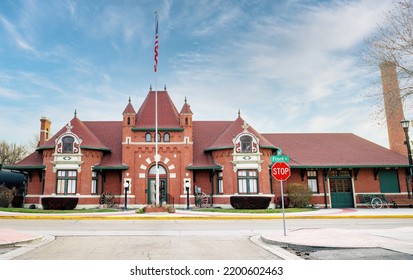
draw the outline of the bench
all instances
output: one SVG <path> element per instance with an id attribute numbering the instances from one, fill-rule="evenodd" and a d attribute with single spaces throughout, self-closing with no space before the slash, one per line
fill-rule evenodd
<path id="1" fill-rule="evenodd" d="M 385 207 L 389 208 L 389 203 L 386 198 L 384 194 L 358 194 L 359 201 L 365 205 L 369 208 L 371 207 L 374 208 L 380 208 L 384 206 L 387 206 Z"/>
<path id="2" fill-rule="evenodd" d="M 399 208 L 401 206 L 407 206 L 411 208 L 413 208 L 413 199 L 405 198 L 394 198 L 392 199 L 393 207 L 395 208 Z"/>

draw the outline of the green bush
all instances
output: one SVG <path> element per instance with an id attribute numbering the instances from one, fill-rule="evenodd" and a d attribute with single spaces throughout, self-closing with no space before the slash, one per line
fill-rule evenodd
<path id="1" fill-rule="evenodd" d="M 1 185 L 0 186 L 0 207 L 4 208 L 8 208 L 10 205 L 12 201 L 14 196 L 13 191 L 8 188 L 3 184 Z"/>
<path id="2" fill-rule="evenodd" d="M 230 199 L 231 206 L 236 209 L 267 209 L 269 206 L 271 199 L 270 197 L 258 196 L 231 196 Z"/>
<path id="3" fill-rule="evenodd" d="M 41 201 L 43 209 L 46 210 L 73 210 L 77 206 L 79 198 L 75 197 L 43 197 Z"/>
<path id="4" fill-rule="evenodd" d="M 286 190 L 291 203 L 294 207 L 299 208 L 307 207 L 307 206 L 310 202 L 312 195 L 312 193 L 308 186 L 296 183 L 295 183 L 287 185 Z"/>

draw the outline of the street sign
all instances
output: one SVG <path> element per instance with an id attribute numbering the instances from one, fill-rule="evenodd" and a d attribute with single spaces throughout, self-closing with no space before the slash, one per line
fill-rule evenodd
<path id="1" fill-rule="evenodd" d="M 285 181 L 290 177 L 291 173 L 291 171 L 289 165 L 284 162 L 276 162 L 271 168 L 271 173 L 274 178 L 278 181 Z"/>
<path id="2" fill-rule="evenodd" d="M 272 163 L 281 162 L 289 162 L 290 160 L 289 156 L 285 155 L 273 155 L 269 157 L 271 158 L 270 159 Z"/>

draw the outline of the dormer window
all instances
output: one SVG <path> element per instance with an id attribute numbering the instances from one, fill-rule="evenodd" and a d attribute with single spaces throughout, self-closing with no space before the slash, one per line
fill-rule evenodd
<path id="1" fill-rule="evenodd" d="M 248 135 L 245 135 L 240 137 L 241 147 L 241 152 L 244 153 L 251 153 L 252 151 L 252 141 L 253 143 L 252 137 Z"/>
<path id="2" fill-rule="evenodd" d="M 69 154 L 73 153 L 73 149 L 74 139 L 75 141 L 74 137 L 70 136 L 66 136 L 62 138 L 63 148 L 62 152 L 65 153 L 69 153 Z"/>

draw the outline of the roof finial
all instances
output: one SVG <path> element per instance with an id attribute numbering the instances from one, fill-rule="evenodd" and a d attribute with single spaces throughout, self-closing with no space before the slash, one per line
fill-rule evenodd
<path id="1" fill-rule="evenodd" d="M 245 130 L 243 131 L 247 131 L 249 127 L 248 123 L 244 121 L 244 123 L 241 127 Z"/>
<path id="2" fill-rule="evenodd" d="M 77 116 L 77 110 L 75 108 L 74 115 L 75 119 Z"/>
<path id="3" fill-rule="evenodd" d="M 242 117 L 241 116 L 241 112 L 239 108 L 238 110 L 238 118 Z"/>
<path id="4" fill-rule="evenodd" d="M 187 98 L 186 95 L 184 101 L 186 105 L 187 102 Z"/>
<path id="5" fill-rule="evenodd" d="M 152 91 L 152 85 L 150 85 L 150 91 Z"/>
<path id="6" fill-rule="evenodd" d="M 66 126 L 67 132 L 71 132 L 71 130 L 73 127 L 71 124 L 71 122 L 69 122 Z"/>
<path id="7" fill-rule="evenodd" d="M 128 100 L 130 104 L 131 102 L 131 97 L 129 95 L 129 100 Z"/>
<path id="8" fill-rule="evenodd" d="M 164 90 L 166 91 L 167 90 L 166 83 L 164 86 Z"/>

